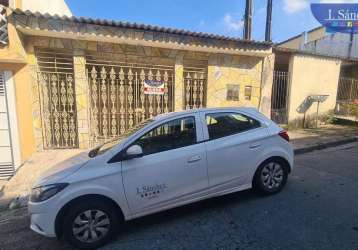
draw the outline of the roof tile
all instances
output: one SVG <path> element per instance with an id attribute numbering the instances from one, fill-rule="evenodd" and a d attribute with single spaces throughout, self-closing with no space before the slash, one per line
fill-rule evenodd
<path id="1" fill-rule="evenodd" d="M 111 26 L 115 27 L 136 29 L 150 31 L 162 32 L 167 33 L 180 35 L 184 35 L 202 38 L 208 38 L 212 39 L 229 41 L 238 42 L 245 44 L 255 45 L 262 46 L 272 46 L 272 42 L 249 40 L 239 38 L 220 35 L 208 33 L 198 32 L 181 29 L 176 29 L 164 27 L 142 24 L 118 21 L 114 20 L 98 19 L 87 18 L 83 17 L 67 16 L 51 15 L 47 13 L 43 14 L 36 12 L 35 13 L 27 10 L 25 11 L 19 9 L 15 9 L 13 13 L 20 15 L 33 16 L 41 18 L 62 20 L 82 23 L 93 24 L 107 26 Z"/>

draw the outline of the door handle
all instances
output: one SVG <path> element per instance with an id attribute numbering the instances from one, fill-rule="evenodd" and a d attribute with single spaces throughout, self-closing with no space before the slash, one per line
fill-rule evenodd
<path id="1" fill-rule="evenodd" d="M 197 156 L 191 156 L 193 157 L 189 158 L 187 162 L 190 163 L 196 162 L 201 160 L 201 156 L 199 155 L 195 155 Z"/>
<path id="2" fill-rule="evenodd" d="M 259 147 L 262 145 L 259 143 L 255 143 L 250 145 L 250 149 L 254 149 Z"/>

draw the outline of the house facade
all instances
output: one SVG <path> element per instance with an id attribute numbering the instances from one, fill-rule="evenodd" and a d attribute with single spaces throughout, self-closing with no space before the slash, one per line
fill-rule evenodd
<path id="1" fill-rule="evenodd" d="M 270 115 L 274 58 L 271 43 L 250 41 L 234 38 L 140 24 L 43 14 L 27 11 L 7 9 L 6 15 L 9 35 L 8 47 L 14 46 L 19 51 L 21 68 L 19 71 L 10 70 L 13 74 L 16 109 L 22 163 L 35 151 L 53 149 L 88 148 L 115 137 L 143 120 L 162 113 L 202 107 L 249 106 L 258 108 L 265 114 Z M 155 94 L 147 91 L 148 84 L 161 86 L 161 92 Z"/>

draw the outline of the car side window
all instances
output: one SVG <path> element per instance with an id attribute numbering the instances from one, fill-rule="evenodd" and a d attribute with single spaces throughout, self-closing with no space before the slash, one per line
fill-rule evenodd
<path id="1" fill-rule="evenodd" d="M 246 131 L 257 128 L 261 126 L 260 122 L 252 118 L 242 114 L 231 112 L 233 113 L 214 113 L 206 115 L 206 121 L 208 129 L 209 136 L 209 140 L 216 139 L 234 134 L 240 133 Z"/>
<path id="2" fill-rule="evenodd" d="M 153 129 L 138 139 L 133 143 L 142 147 L 143 153 L 145 155 L 152 154 L 173 149 L 188 146 L 196 143 L 196 134 L 195 117 L 186 117 L 167 122 Z"/>

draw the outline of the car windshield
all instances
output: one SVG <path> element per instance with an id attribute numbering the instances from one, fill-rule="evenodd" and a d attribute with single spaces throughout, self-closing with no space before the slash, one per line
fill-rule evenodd
<path id="1" fill-rule="evenodd" d="M 96 156 L 104 153 L 119 143 L 124 139 L 130 136 L 144 127 L 153 121 L 153 119 L 147 119 L 126 130 L 124 133 L 117 137 L 112 140 L 110 140 L 96 147 L 89 152 L 89 157 L 93 158 L 94 157 Z"/>

